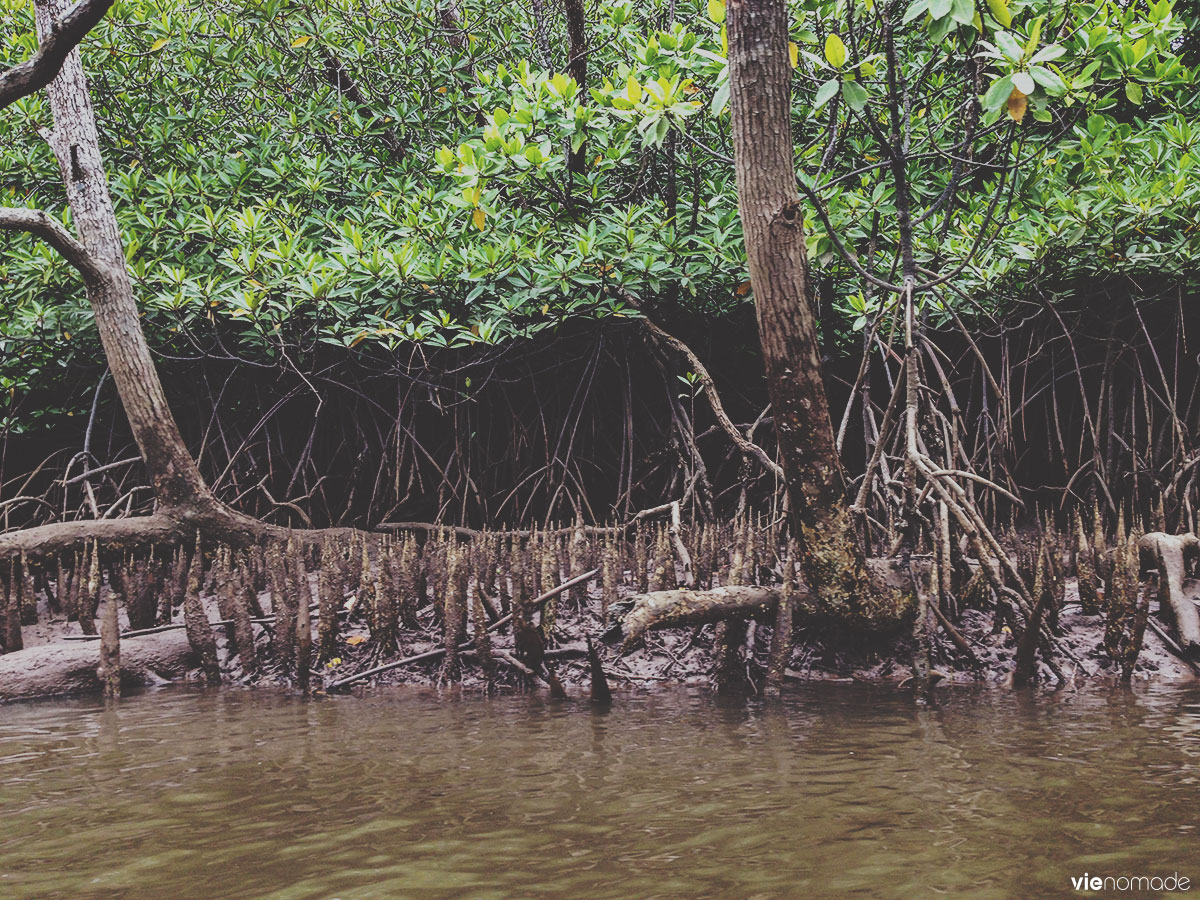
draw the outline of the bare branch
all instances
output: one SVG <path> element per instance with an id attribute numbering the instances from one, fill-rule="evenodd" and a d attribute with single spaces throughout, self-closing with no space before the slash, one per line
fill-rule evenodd
<path id="1" fill-rule="evenodd" d="M 687 359 L 698 379 L 702 390 L 718 423 L 731 440 L 746 457 L 755 459 L 770 473 L 779 479 L 785 477 L 782 468 L 760 447 L 739 432 L 725 411 L 714 382 L 707 369 L 693 351 L 682 341 L 664 330 L 643 314 L 643 323 L 648 334 L 657 344 L 672 349 Z M 625 291 L 620 291 L 622 300 L 642 313 L 640 303 Z"/>
<path id="2" fill-rule="evenodd" d="M 0 73 L 0 110 L 46 86 L 58 75 L 67 56 L 101 20 L 113 4 L 114 0 L 81 0 L 51 24 L 50 30 L 32 58 Z"/>

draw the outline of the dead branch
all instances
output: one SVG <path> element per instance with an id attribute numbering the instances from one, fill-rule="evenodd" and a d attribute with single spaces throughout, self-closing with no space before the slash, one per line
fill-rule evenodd
<path id="1" fill-rule="evenodd" d="M 633 608 L 623 617 L 622 626 L 625 636 L 622 646 L 622 653 L 648 631 L 664 628 L 687 626 L 722 621 L 735 616 L 763 616 L 775 611 L 782 593 L 779 588 L 730 585 L 703 591 L 684 589 L 650 592 L 633 596 Z"/>

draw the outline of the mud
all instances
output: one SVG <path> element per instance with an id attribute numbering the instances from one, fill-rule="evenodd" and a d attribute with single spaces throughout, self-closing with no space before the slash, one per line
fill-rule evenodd
<path id="1" fill-rule="evenodd" d="M 707 684 L 710 678 L 714 625 L 650 632 L 639 646 L 623 654 L 618 652 L 620 603 L 612 607 L 607 623 L 602 616 L 601 585 L 593 581 L 585 599 L 578 590 L 556 609 L 547 649 L 547 666 L 574 697 L 588 694 L 591 675 L 586 656 L 586 639 L 596 642 L 607 678 L 615 685 Z M 26 650 L 0 657 L 0 700 L 100 690 L 95 670 L 99 660 L 99 642 L 67 639 L 82 632 L 77 623 L 53 616 L 43 604 L 39 624 L 24 628 Z M 800 627 L 786 674 L 791 682 L 826 681 L 905 682 L 911 675 L 912 643 L 906 635 L 872 639 L 816 626 Z M 1007 626 L 996 629 L 992 613 L 967 608 L 954 623 L 973 650 L 980 666 L 973 667 L 939 628 L 932 661 L 945 686 L 983 682 L 1003 683 L 1012 670 L 1016 641 Z M 401 630 L 397 652 L 382 656 L 372 644 L 366 624 L 342 608 L 342 636 L 336 656 L 313 668 L 313 689 L 387 662 L 442 648 L 441 625 L 431 604 L 417 612 L 418 628 Z M 1070 682 L 1117 679 L 1119 667 L 1103 652 L 1104 617 L 1080 614 L 1075 582 L 1070 580 L 1057 628 L 1061 644 L 1076 658 L 1056 660 Z M 122 639 L 123 684 L 153 684 L 173 680 L 202 679 L 182 629 Z M 545 679 L 533 678 L 512 663 L 517 656 L 510 628 L 503 628 L 491 634 L 496 667 L 494 676 L 488 680 L 473 651 L 462 651 L 461 686 L 469 690 L 514 691 L 547 689 Z M 1173 655 L 1153 629 L 1148 629 L 1134 673 L 1135 680 L 1181 682 L 1197 679 L 1187 663 Z M 753 622 L 737 657 L 742 687 L 753 694 L 761 687 L 768 660 L 771 625 Z M 408 664 L 361 682 L 359 686 L 396 684 L 438 686 L 442 659 L 436 658 Z M 214 627 L 222 672 L 226 684 L 250 684 L 229 645 L 225 627 Z M 271 640 L 271 627 L 255 626 L 264 659 Z M 1039 660 L 1040 685 L 1056 686 L 1052 672 Z M 214 598 L 204 597 L 210 621 L 220 618 Z M 273 684 L 277 682 L 269 668 L 257 681 Z M 259 603 L 270 611 L 269 592 L 263 592 Z M 1158 616 L 1158 601 L 1151 599 L 1151 616 Z"/>

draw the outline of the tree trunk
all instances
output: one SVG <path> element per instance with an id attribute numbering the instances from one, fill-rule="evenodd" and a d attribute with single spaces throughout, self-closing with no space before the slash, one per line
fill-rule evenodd
<path id="1" fill-rule="evenodd" d="M 809 289 L 802 209 L 795 178 L 790 105 L 791 71 L 788 56 L 788 17 L 784 0 L 733 0 L 728 7 L 730 98 L 738 196 L 770 396 L 802 571 L 820 609 L 843 620 L 874 629 L 895 623 L 910 599 L 873 582 L 853 530 L 821 370 L 820 351 Z"/>
<path id="2" fill-rule="evenodd" d="M 577 82 L 579 103 L 585 103 L 587 98 L 587 54 L 585 24 L 585 12 L 583 0 L 564 0 L 564 7 L 569 45 L 569 55 L 567 63 L 568 74 Z M 582 145 L 578 150 L 571 150 L 568 154 L 568 169 L 571 174 L 582 174 L 586 168 L 585 149 Z"/>
<path id="3" fill-rule="evenodd" d="M 54 125 L 49 142 L 59 163 L 79 240 L 100 270 L 100 277 L 88 279 L 87 291 L 106 357 L 136 441 L 144 459 L 160 505 L 171 508 L 194 505 L 212 497 L 182 439 L 169 407 L 142 330 L 111 198 L 108 191 L 94 115 L 78 50 L 72 50 L 47 90 Z M 71 6 L 70 0 L 36 0 L 38 33 L 44 41 L 50 34 L 52 22 Z"/>

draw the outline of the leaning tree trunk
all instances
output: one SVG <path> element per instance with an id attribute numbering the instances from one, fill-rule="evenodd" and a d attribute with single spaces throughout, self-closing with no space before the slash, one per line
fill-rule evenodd
<path id="1" fill-rule="evenodd" d="M 54 124 L 49 141 L 59 164 L 80 243 L 95 263 L 98 277 L 88 278 L 88 294 L 105 354 L 134 436 L 144 460 L 160 505 L 169 508 L 199 505 L 212 497 L 183 441 L 169 407 L 140 324 L 131 280 L 126 268 L 124 250 L 108 188 L 87 82 L 77 48 L 68 55 L 57 77 L 46 87 Z M 70 0 L 35 0 L 39 36 L 45 40 L 55 19 L 71 6 Z"/>
<path id="2" fill-rule="evenodd" d="M 801 569 L 819 608 L 837 617 L 869 628 L 892 624 L 908 602 L 895 591 L 874 585 L 853 528 L 821 371 L 820 351 L 808 284 L 802 207 L 796 183 L 790 104 L 791 70 L 788 55 L 788 16 L 785 0 L 731 0 L 728 6 L 730 100 L 738 197 L 771 403 L 788 494 L 792 526 L 799 543 Z"/>

